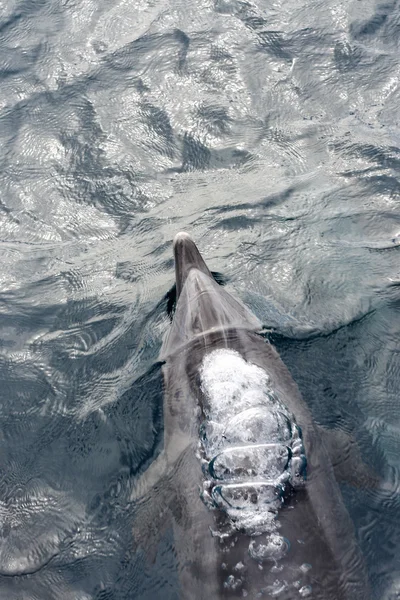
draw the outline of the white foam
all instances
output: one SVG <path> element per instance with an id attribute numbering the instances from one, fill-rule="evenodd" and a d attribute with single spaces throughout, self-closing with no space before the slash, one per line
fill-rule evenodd
<path id="1" fill-rule="evenodd" d="M 207 420 L 204 425 L 206 429 L 205 436 L 209 446 L 208 453 L 212 454 L 217 451 L 222 442 L 226 440 L 225 445 L 240 443 L 260 443 L 282 441 L 282 437 L 290 434 L 288 420 L 289 416 L 285 408 L 275 397 L 269 383 L 269 378 L 266 372 L 259 367 L 244 360 L 238 352 L 230 349 L 220 349 L 212 352 L 204 358 L 200 372 L 201 387 L 207 401 L 203 409 Z"/>
<path id="2" fill-rule="evenodd" d="M 282 402 L 275 395 L 266 371 L 247 361 L 237 352 L 231 349 L 220 349 L 212 352 L 204 358 L 200 371 L 201 390 L 204 396 L 203 412 L 205 419 L 201 427 L 201 440 L 202 454 L 209 480 L 210 497 L 214 504 L 225 511 L 234 527 L 244 530 L 250 535 L 270 534 L 276 530 L 275 517 L 282 503 L 283 486 L 289 477 L 288 466 L 292 450 L 293 432 L 293 419 Z M 264 547 L 266 555 L 275 560 L 279 544 L 284 547 L 283 538 L 276 534 Z M 254 546 L 248 552 L 255 554 Z"/>
<path id="3" fill-rule="evenodd" d="M 289 542 L 276 532 L 273 532 L 261 540 L 258 538 L 254 539 L 250 542 L 249 549 L 250 555 L 259 562 L 263 562 L 266 560 L 278 560 L 284 556 L 285 556 L 289 549 Z"/>
<path id="4" fill-rule="evenodd" d="M 244 360 L 237 351 L 229 349 L 219 349 L 212 352 L 204 358 L 200 372 L 202 387 L 210 403 L 210 412 L 216 417 L 221 415 L 226 417 L 235 415 L 241 410 L 264 403 L 265 393 L 268 389 L 269 377 L 264 370 Z"/>

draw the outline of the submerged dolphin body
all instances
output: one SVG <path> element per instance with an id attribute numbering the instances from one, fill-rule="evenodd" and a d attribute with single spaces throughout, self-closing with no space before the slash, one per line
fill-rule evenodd
<path id="1" fill-rule="evenodd" d="M 158 502 L 157 517 L 149 517 L 154 530 L 172 522 L 181 600 L 200 600 L 274 598 L 285 600 L 308 598 L 315 600 L 369 600 L 370 594 L 364 564 L 355 538 L 353 525 L 345 507 L 323 439 L 291 376 L 274 348 L 259 335 L 261 324 L 249 310 L 214 281 L 195 244 L 187 234 L 179 232 L 174 241 L 177 301 L 173 323 L 161 350 L 164 380 L 164 451 L 145 477 L 151 489 L 147 505 Z"/>

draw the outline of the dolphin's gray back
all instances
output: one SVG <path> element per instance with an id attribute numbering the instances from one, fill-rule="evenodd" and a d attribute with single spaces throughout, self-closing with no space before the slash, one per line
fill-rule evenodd
<path id="1" fill-rule="evenodd" d="M 370 596 L 363 560 L 355 538 L 353 526 L 334 476 L 332 464 L 295 383 L 274 348 L 253 331 L 245 328 L 221 327 L 198 335 L 184 346 L 178 345 L 177 351 L 169 355 L 164 366 L 165 388 L 165 443 L 167 460 L 179 482 L 174 486 L 179 492 L 175 501 L 179 518 L 173 517 L 177 556 L 180 561 L 182 600 L 210 598 L 219 599 L 276 597 L 282 600 L 310 597 L 314 600 L 368 600 Z M 200 456 L 199 432 L 202 419 L 202 396 L 199 375 L 204 358 L 212 351 L 224 348 L 235 350 L 248 362 L 266 371 L 277 397 L 281 398 L 301 429 L 308 460 L 306 485 L 287 498 L 277 517 L 279 536 L 288 540 L 290 547 L 287 554 L 274 561 L 259 561 L 251 556 L 249 549 L 251 542 L 256 554 L 263 537 L 250 535 L 245 531 L 238 531 L 224 539 L 219 528 L 225 527 L 223 511 L 218 508 L 211 508 L 200 498 L 205 479 Z"/>

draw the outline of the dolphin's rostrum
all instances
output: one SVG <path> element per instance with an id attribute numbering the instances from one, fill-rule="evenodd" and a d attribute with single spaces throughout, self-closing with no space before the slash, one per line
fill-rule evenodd
<path id="1" fill-rule="evenodd" d="M 196 246 L 188 234 L 179 232 L 174 241 L 177 305 L 172 325 L 161 349 L 164 381 L 164 451 L 143 477 L 150 505 L 158 506 L 154 513 L 163 516 L 159 525 L 170 523 L 173 529 L 175 551 L 178 563 L 180 594 L 181 600 L 199 600 L 275 598 L 279 600 L 294 600 L 307 597 L 316 600 L 369 600 L 370 593 L 362 555 L 356 542 L 353 524 L 345 507 L 321 430 L 315 425 L 294 381 L 273 346 L 260 336 L 261 323 L 246 307 L 215 282 Z"/>

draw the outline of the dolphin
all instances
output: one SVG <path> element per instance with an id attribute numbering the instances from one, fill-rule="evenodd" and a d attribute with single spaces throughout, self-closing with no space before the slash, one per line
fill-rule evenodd
<path id="1" fill-rule="evenodd" d="M 179 578 L 179 597 L 183 600 L 224 600 L 261 598 L 329 600 L 369 600 L 371 596 L 365 565 L 336 477 L 327 434 L 317 426 L 292 377 L 273 346 L 261 334 L 262 324 L 248 308 L 214 280 L 195 243 L 186 232 L 176 234 L 173 244 L 175 263 L 177 304 L 172 323 L 160 350 L 164 384 L 164 441 L 162 453 L 145 474 L 134 492 L 143 511 L 134 529 L 143 546 L 149 545 L 150 533 L 159 533 L 171 526 Z"/>

